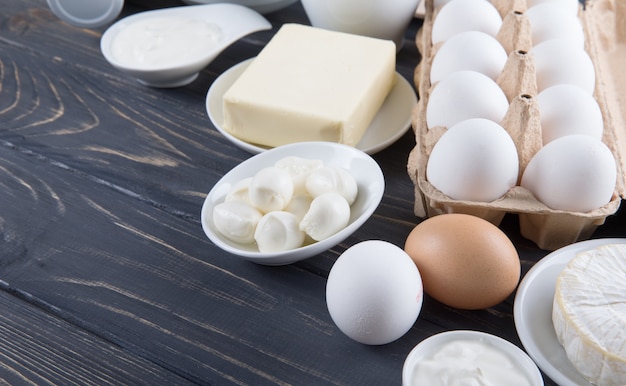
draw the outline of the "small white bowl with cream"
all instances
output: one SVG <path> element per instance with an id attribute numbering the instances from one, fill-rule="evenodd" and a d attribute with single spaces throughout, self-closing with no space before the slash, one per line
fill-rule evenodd
<path id="1" fill-rule="evenodd" d="M 544 386 L 543 378 L 538 368 L 526 353 L 513 344 L 499 337 L 484 332 L 465 330 L 453 330 L 434 335 L 420 342 L 408 355 L 403 366 L 402 379 L 402 386 L 425 385 L 434 386 L 456 384 L 479 384 L 519 386 Z M 455 383 L 451 380 L 458 382 L 464 381 L 468 383 Z"/>
<path id="2" fill-rule="evenodd" d="M 259 13 L 249 8 L 235 4 L 210 4 L 208 5 L 182 6 L 141 12 L 121 19 L 107 29 L 102 36 L 100 45 L 104 58 L 116 68 L 137 78 L 140 83 L 154 87 L 179 87 L 190 83 L 197 78 L 199 71 L 205 67 L 227 47 L 244 36 L 258 31 L 271 29 L 271 24 Z"/>
<path id="3" fill-rule="evenodd" d="M 351 146 L 329 142 L 301 142 L 276 147 L 247 159 L 227 173 L 217 182 L 208 194 L 202 207 L 201 222 L 206 236 L 217 246 L 223 250 L 246 260 L 265 265 L 285 265 L 317 255 L 333 247 L 347 238 L 369 219 L 380 203 L 384 192 L 384 176 L 377 162 L 367 154 Z M 286 170 L 291 177 L 285 177 Z"/>

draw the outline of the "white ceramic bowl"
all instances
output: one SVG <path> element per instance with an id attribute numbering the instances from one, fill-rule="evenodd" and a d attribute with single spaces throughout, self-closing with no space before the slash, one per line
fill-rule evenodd
<path id="1" fill-rule="evenodd" d="M 108 62 L 116 68 L 135 77 L 140 83 L 154 87 L 179 87 L 190 83 L 197 78 L 199 72 L 205 67 L 227 47 L 244 36 L 257 31 L 271 29 L 271 24 L 259 13 L 247 7 L 235 4 L 211 4 L 203 5 L 173 7 L 142 12 L 124 18 L 111 25 L 102 35 L 100 47 L 103 55 Z M 160 21 L 168 18 L 175 20 L 197 20 L 205 23 L 218 31 L 216 43 L 207 38 L 206 48 L 201 52 L 195 52 L 184 59 L 173 63 L 160 62 L 147 64 L 134 61 L 126 60 L 115 55 L 114 48 L 117 35 L 134 23 L 151 19 Z M 145 42 L 137 41 L 133 48 L 146 46 Z M 177 57 L 170 55 L 163 55 L 161 57 Z"/>
<path id="2" fill-rule="evenodd" d="M 383 173 L 375 160 L 365 153 L 353 147 L 329 142 L 301 142 L 277 147 L 258 154 L 246 160 L 227 173 L 216 183 L 207 196 L 201 209 L 201 221 L 204 232 L 211 241 L 223 250 L 247 260 L 264 265 L 285 265 L 317 255 L 335 246 L 356 231 L 371 216 L 378 206 L 383 196 L 385 183 Z M 293 156 L 321 160 L 325 166 L 334 166 L 344 168 L 355 178 L 358 188 L 358 195 L 351 207 L 351 214 L 348 226 L 329 238 L 292 250 L 275 253 L 260 253 L 255 244 L 240 244 L 229 240 L 221 235 L 214 226 L 212 219 L 213 208 L 223 201 L 230 188 L 237 182 L 253 175 L 262 168 L 273 165 L 279 160 L 288 156 Z"/>
<path id="3" fill-rule="evenodd" d="M 304 9 L 312 25 L 316 27 L 395 41 L 397 52 L 402 48 L 405 32 L 415 14 L 420 0 L 370 0 L 365 3 L 361 0 L 301 0 Z"/>
<path id="4" fill-rule="evenodd" d="M 264 14 L 273 12 L 286 7 L 298 1 L 299 0 L 182 0 L 188 4 L 202 4 L 225 3 L 231 3 L 238 4 L 249 7 L 259 12 Z"/>
<path id="5" fill-rule="evenodd" d="M 432 356 L 442 345 L 455 340 L 471 340 L 480 341 L 490 345 L 508 356 L 512 363 L 520 369 L 526 376 L 532 386 L 540 386 L 544 385 L 543 379 L 541 373 L 536 365 L 528 355 L 518 347 L 510 342 L 494 335 L 478 331 L 462 330 L 454 330 L 440 333 L 432 336 L 424 340 L 414 347 L 405 360 L 402 373 L 402 385 L 407 386 L 411 385 L 411 379 L 414 371 L 421 361 Z"/>

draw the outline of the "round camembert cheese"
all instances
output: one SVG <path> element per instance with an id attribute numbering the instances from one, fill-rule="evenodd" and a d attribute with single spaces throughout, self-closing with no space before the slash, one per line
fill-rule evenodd
<path id="1" fill-rule="evenodd" d="M 597 385 L 626 385 L 626 244 L 609 244 L 579 253 L 573 258 L 558 276 L 552 314 L 553 323 L 558 340 L 563 346 L 570 361 L 583 377 Z"/>

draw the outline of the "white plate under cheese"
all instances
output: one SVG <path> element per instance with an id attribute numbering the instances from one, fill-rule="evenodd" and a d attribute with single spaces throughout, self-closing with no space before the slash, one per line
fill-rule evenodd
<path id="1" fill-rule="evenodd" d="M 557 338 L 564 348 L 570 361 L 579 372 L 594 385 L 626 385 L 626 244 L 607 244 L 577 254 L 568 264 L 558 276 L 554 300 L 552 318 Z"/>

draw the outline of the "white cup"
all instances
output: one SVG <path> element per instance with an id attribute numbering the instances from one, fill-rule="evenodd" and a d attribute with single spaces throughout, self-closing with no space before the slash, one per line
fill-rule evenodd
<path id="1" fill-rule="evenodd" d="M 394 41 L 398 52 L 402 47 L 404 34 L 414 15 L 420 0 L 300 0 L 311 23 L 315 27 L 385 39 Z"/>

